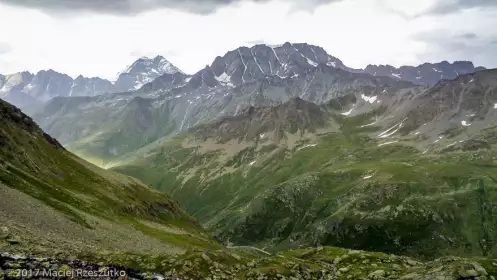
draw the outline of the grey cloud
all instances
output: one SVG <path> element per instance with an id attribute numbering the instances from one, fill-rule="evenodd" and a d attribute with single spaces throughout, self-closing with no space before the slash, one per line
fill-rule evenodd
<path id="1" fill-rule="evenodd" d="M 497 8 L 497 0 L 438 0 L 433 6 L 428 9 L 423 11 L 416 14 L 409 14 L 401 10 L 394 9 L 384 0 L 378 0 L 377 4 L 378 3 L 382 8 L 407 20 L 410 20 L 429 15 L 444 15 L 456 13 L 466 9 L 492 9 Z"/>
<path id="2" fill-rule="evenodd" d="M 474 33 L 464 33 L 462 34 L 461 34 L 458 36 L 462 39 L 477 39 L 478 37 L 478 35 Z"/>
<path id="3" fill-rule="evenodd" d="M 223 6 L 239 2 L 252 2 L 259 3 L 268 2 L 271 0 L 41 0 L 0 0 L 0 3 L 11 5 L 40 9 L 46 11 L 50 11 L 54 12 L 61 11 L 67 12 L 68 11 L 77 12 L 81 11 L 111 14 L 135 14 L 163 7 L 175 9 L 202 14 L 208 14 Z M 314 7 L 326 3 L 342 1 L 343 0 L 285 0 L 296 4 L 300 7 Z"/>
<path id="4" fill-rule="evenodd" d="M 2 42 L 0 42 L 0 55 L 6 54 L 12 51 L 12 50 L 11 46 L 6 43 Z"/>
<path id="5" fill-rule="evenodd" d="M 433 7 L 427 11 L 427 13 L 434 14 L 443 14 L 457 12 L 461 10 L 473 8 L 483 8 L 481 9 L 488 8 L 497 7 L 497 0 L 442 0 Z"/>

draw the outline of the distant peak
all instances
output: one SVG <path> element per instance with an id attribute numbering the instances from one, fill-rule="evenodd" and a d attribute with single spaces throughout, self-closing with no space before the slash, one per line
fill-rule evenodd
<path id="1" fill-rule="evenodd" d="M 47 69 L 49 70 L 41 70 L 36 74 L 39 75 L 46 75 L 44 74 L 53 75 L 60 75 L 68 77 L 71 77 L 66 74 L 56 71 L 52 69 Z"/>
<path id="2" fill-rule="evenodd" d="M 119 80 L 119 75 L 124 74 L 141 75 L 158 77 L 164 74 L 173 74 L 179 72 L 184 73 L 180 70 L 169 61 L 161 55 L 158 55 L 153 58 L 150 58 L 146 56 L 143 56 L 128 66 L 122 71 L 118 73 L 118 76 L 116 80 Z M 153 80 L 153 78 L 148 78 L 149 80 Z"/>
<path id="3" fill-rule="evenodd" d="M 138 58 L 135 62 L 142 61 L 158 61 L 167 60 L 161 55 L 157 55 L 152 57 L 150 56 L 142 56 Z"/>
<path id="4" fill-rule="evenodd" d="M 369 68 L 373 67 L 388 68 L 395 68 L 394 66 L 387 64 L 368 64 L 366 67 L 366 68 L 371 67 Z"/>
<path id="5" fill-rule="evenodd" d="M 469 61 L 455 61 L 454 60 L 453 65 L 466 65 L 471 66 L 475 67 L 474 66 L 473 62 Z"/>

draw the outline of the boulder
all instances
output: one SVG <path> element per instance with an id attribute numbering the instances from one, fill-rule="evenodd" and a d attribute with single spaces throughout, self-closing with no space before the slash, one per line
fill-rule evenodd
<path id="1" fill-rule="evenodd" d="M 386 274 L 387 273 L 383 270 L 377 270 L 373 272 L 368 275 L 369 279 L 375 280 L 376 279 L 382 279 Z"/>

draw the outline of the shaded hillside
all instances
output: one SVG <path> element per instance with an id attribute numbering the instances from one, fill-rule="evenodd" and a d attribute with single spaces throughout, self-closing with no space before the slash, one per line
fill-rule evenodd
<path id="1" fill-rule="evenodd" d="M 187 248 L 198 247 L 218 247 L 203 231 L 199 224 L 182 210 L 177 203 L 165 195 L 151 189 L 136 179 L 100 169 L 76 157 L 68 152 L 55 140 L 44 132 L 28 117 L 18 109 L 0 100 L 0 192 L 0 223 L 9 232 L 9 236 L 18 246 L 15 250 L 36 250 L 74 254 L 95 250 L 122 248 L 131 252 L 161 252 L 180 253 Z"/>
<path id="2" fill-rule="evenodd" d="M 191 130 L 197 138 L 205 140 L 209 138 L 219 139 L 220 142 L 226 142 L 233 139 L 246 140 L 248 141 L 268 137 L 273 139 L 277 142 L 287 135 L 284 133 L 295 134 L 316 133 L 318 128 L 327 127 L 330 116 L 324 107 L 315 104 L 301 99 L 297 97 L 292 99 L 284 104 L 273 107 L 260 107 L 258 108 L 250 106 L 239 111 L 237 115 L 232 117 L 226 117 L 212 123 L 201 125 L 192 129 Z"/>

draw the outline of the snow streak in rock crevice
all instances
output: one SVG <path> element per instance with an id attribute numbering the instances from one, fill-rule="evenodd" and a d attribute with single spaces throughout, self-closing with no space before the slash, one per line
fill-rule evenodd
<path id="1" fill-rule="evenodd" d="M 240 49 L 238 49 L 238 52 L 241 59 L 242 63 L 244 66 L 244 70 L 242 74 L 242 81 L 245 82 L 245 81 L 244 77 L 247 69 L 247 66 L 240 51 Z"/>
<path id="2" fill-rule="evenodd" d="M 313 147 L 317 146 L 317 144 L 308 144 L 304 146 L 297 149 L 296 152 L 306 148 Z"/>
<path id="3" fill-rule="evenodd" d="M 185 112 L 185 115 L 182 121 L 179 131 L 182 131 L 186 120 L 188 116 L 190 109 L 193 103 L 194 102 L 189 101 L 189 104 Z"/>
<path id="4" fill-rule="evenodd" d="M 263 75 L 265 75 L 265 73 L 262 68 L 260 64 L 258 63 L 257 58 L 252 49 L 251 48 L 251 53 L 253 57 L 255 62 Z"/>
<path id="5" fill-rule="evenodd" d="M 390 128 L 378 135 L 378 137 L 382 138 L 386 138 L 391 136 L 397 132 L 403 127 L 403 123 L 408 119 L 406 117 L 403 121 L 398 124 L 397 124 Z"/>
<path id="6" fill-rule="evenodd" d="M 390 142 L 382 143 L 378 145 L 378 147 L 382 147 L 383 146 L 392 144 L 400 142 L 398 141 L 392 141 Z"/>

